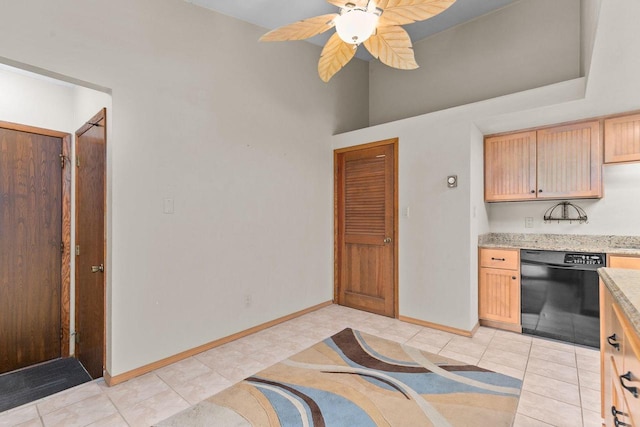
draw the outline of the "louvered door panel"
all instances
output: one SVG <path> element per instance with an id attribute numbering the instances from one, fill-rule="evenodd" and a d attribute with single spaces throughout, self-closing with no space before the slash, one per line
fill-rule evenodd
<path id="1" fill-rule="evenodd" d="M 345 208 L 346 212 L 345 225 L 345 232 L 350 237 L 365 236 L 384 239 L 386 230 L 385 223 L 385 157 L 369 159 L 359 159 L 347 161 L 345 167 Z"/>
<path id="2" fill-rule="evenodd" d="M 515 324 L 520 324 L 520 279 L 517 271 L 486 268 L 480 268 L 479 293 L 479 318 L 484 319 Z"/>
<path id="3" fill-rule="evenodd" d="M 536 132 L 523 132 L 519 133 L 486 138 L 485 143 L 485 200 L 489 202 L 536 199 Z"/>
<path id="4" fill-rule="evenodd" d="M 604 143 L 605 147 L 605 163 L 612 163 L 640 161 L 640 114 L 633 115 L 608 119 L 604 121 L 605 131 L 605 139 Z"/>
<path id="5" fill-rule="evenodd" d="M 600 134 L 598 121 L 588 122 L 545 129 L 538 131 L 537 138 L 537 149 L 538 171 L 537 175 L 538 187 L 538 198 L 596 198 L 602 196 L 601 183 L 601 173 Z"/>

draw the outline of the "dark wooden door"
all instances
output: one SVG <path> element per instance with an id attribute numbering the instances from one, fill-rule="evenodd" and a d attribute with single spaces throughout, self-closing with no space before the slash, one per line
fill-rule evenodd
<path id="1" fill-rule="evenodd" d="M 105 275 L 104 271 L 105 255 L 105 193 L 106 139 L 106 113 L 103 109 L 76 132 L 76 164 L 77 168 L 76 183 L 76 334 L 76 356 L 93 378 L 103 377 L 105 345 Z"/>
<path id="2" fill-rule="evenodd" d="M 62 170 L 61 166 L 62 138 L 0 128 L 0 373 L 6 372 L 59 357 L 61 353 L 61 270 L 62 217 Z"/>
<path id="3" fill-rule="evenodd" d="M 339 304 L 391 317 L 397 317 L 397 244 L 396 240 L 397 218 L 396 177 L 397 139 L 368 145 L 362 148 L 338 150 L 335 157 L 336 204 L 337 208 L 336 221 L 337 300 Z"/>

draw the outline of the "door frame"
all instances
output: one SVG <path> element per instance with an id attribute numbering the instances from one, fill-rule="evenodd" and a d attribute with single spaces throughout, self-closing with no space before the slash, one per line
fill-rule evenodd
<path id="1" fill-rule="evenodd" d="M 63 249 L 61 258 L 60 327 L 61 325 L 60 341 L 61 357 L 70 357 L 70 295 L 71 273 L 71 166 L 71 134 L 63 132 L 14 123 L 10 122 L 0 121 L 0 127 L 6 129 L 30 133 L 52 137 L 61 138 L 62 142 L 62 155 L 64 159 L 64 167 L 62 170 L 62 221 L 61 225 Z"/>
<path id="2" fill-rule="evenodd" d="M 103 332 L 102 366 L 103 376 L 109 386 L 110 384 L 107 368 L 107 307 L 108 303 L 107 296 L 107 275 L 110 271 L 107 267 L 107 235 L 108 231 L 107 212 L 107 197 L 108 199 L 107 188 L 108 177 L 107 156 L 108 133 L 107 122 L 107 108 L 103 107 L 82 126 L 75 132 L 75 138 L 74 142 L 77 154 L 77 147 L 79 142 L 79 138 L 86 132 L 102 120 L 104 121 L 104 154 L 105 158 L 103 180 L 103 225 L 104 229 L 103 242 L 103 251 L 105 271 L 102 282 L 103 290 Z M 78 187 L 76 183 L 75 194 L 76 192 L 76 202 L 74 216 L 76 225 L 78 223 L 77 217 L 78 215 L 78 205 L 80 201 L 77 196 Z M 75 310 L 75 320 L 77 323 L 78 310 Z M 77 269 L 77 262 L 74 267 Z M 76 170 L 76 179 L 78 173 Z"/>
<path id="3" fill-rule="evenodd" d="M 337 149 L 334 150 L 334 221 L 334 303 L 338 303 L 339 295 L 342 260 L 342 252 L 341 254 L 342 243 L 340 234 L 339 191 L 338 155 L 345 153 L 382 146 L 389 145 L 393 146 L 394 159 L 393 212 L 394 219 L 393 224 L 393 234 L 392 238 L 394 262 L 393 281 L 394 309 L 393 318 L 399 318 L 399 261 L 398 257 L 399 225 L 399 182 L 398 178 L 399 172 L 399 137 Z"/>

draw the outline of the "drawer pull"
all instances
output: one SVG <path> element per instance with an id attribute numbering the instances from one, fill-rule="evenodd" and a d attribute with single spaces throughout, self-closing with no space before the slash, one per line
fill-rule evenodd
<path id="1" fill-rule="evenodd" d="M 611 412 L 614 417 L 617 417 L 617 415 L 627 416 L 628 415 L 622 412 L 617 410 L 616 406 L 615 405 L 611 407 Z"/>
<path id="2" fill-rule="evenodd" d="M 620 351 L 620 344 L 614 341 L 617 341 L 617 337 L 615 333 L 614 334 L 608 337 L 607 338 L 608 343 L 618 351 Z"/>
<path id="3" fill-rule="evenodd" d="M 625 385 L 623 380 L 631 381 L 631 371 L 629 371 L 625 374 L 619 376 L 621 386 L 628 391 L 635 397 L 633 398 L 638 398 L 638 388 L 634 386 L 635 387 L 630 387 L 626 385 Z"/>
<path id="4" fill-rule="evenodd" d="M 506 259 L 504 258 L 498 258 L 492 257 L 491 260 L 494 261 L 506 261 Z"/>
<path id="5" fill-rule="evenodd" d="M 620 426 L 624 427 L 627 426 L 631 427 L 631 425 L 621 421 L 616 417 L 614 417 L 614 423 L 615 427 L 620 427 Z"/>

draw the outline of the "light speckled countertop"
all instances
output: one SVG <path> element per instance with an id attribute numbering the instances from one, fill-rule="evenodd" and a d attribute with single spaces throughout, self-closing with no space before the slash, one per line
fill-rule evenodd
<path id="1" fill-rule="evenodd" d="M 640 255 L 640 236 L 615 236 L 593 235 L 549 234 L 528 234 L 506 233 L 489 233 L 478 237 L 478 246 L 488 248 L 504 248 L 523 249 L 568 251 L 634 255 Z"/>
<path id="2" fill-rule="evenodd" d="M 635 329 L 636 334 L 640 335 L 640 270 L 603 268 L 599 268 L 598 272 L 604 283 L 611 292 L 614 298 Z"/>

